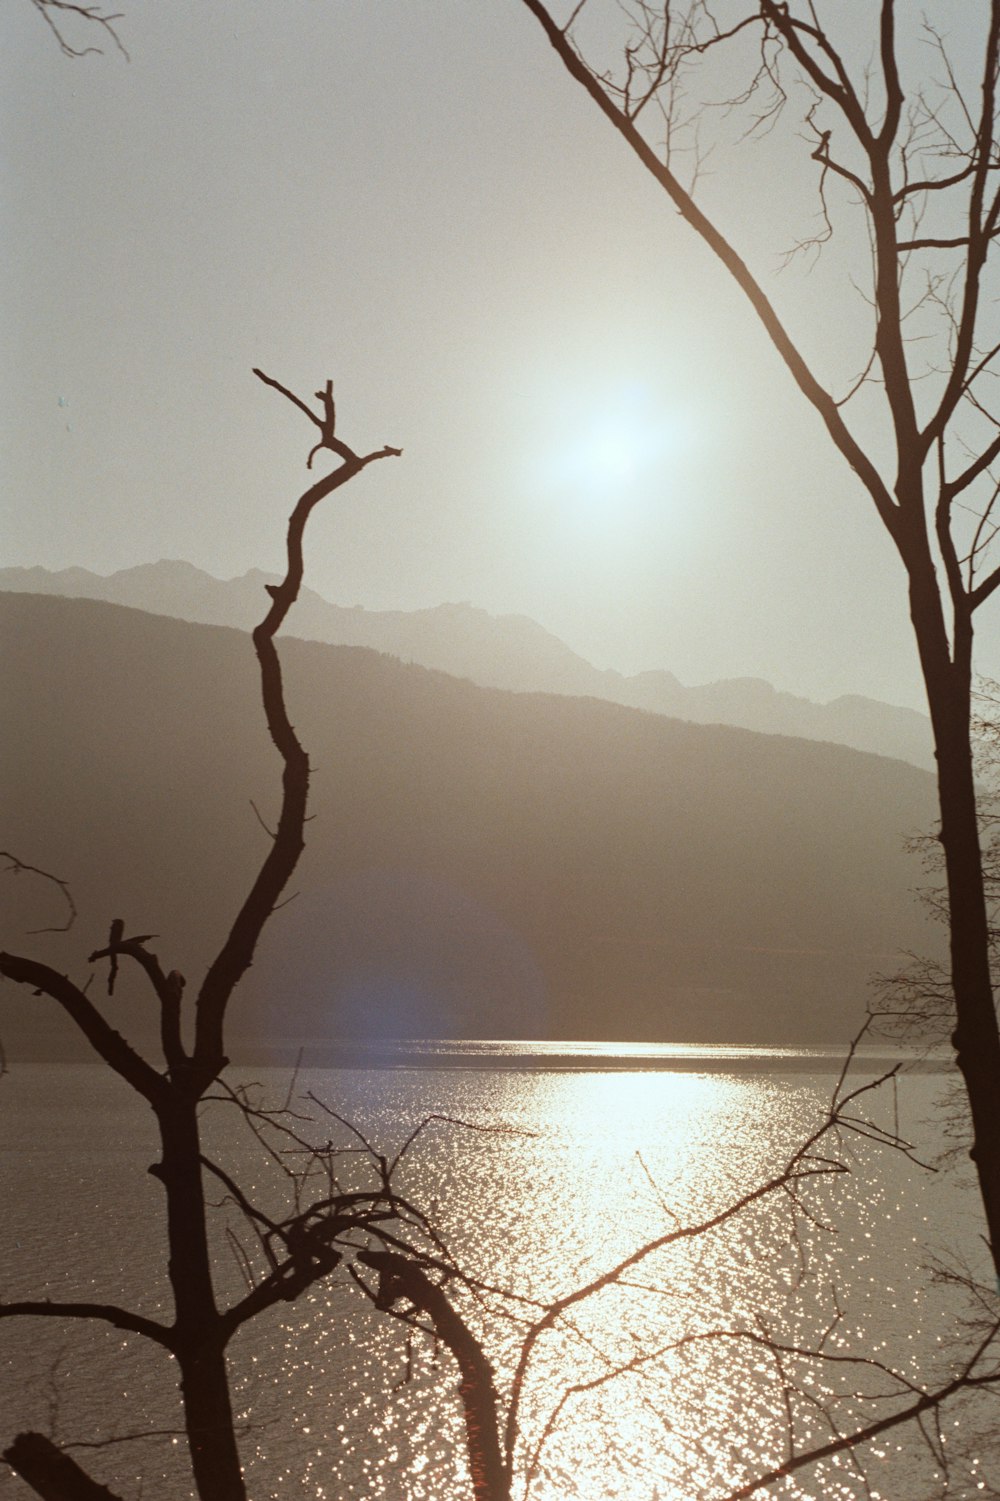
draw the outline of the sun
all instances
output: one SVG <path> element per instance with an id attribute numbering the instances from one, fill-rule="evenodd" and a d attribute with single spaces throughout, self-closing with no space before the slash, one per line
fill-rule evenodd
<path id="1" fill-rule="evenodd" d="M 608 417 L 581 441 L 577 449 L 575 463 L 581 477 L 598 486 L 628 485 L 634 482 L 640 474 L 650 446 L 650 432 L 618 417 Z"/>
<path id="2" fill-rule="evenodd" d="M 661 404 L 645 386 L 625 386 L 570 409 L 566 405 L 549 432 L 537 473 L 538 489 L 551 501 L 574 517 L 577 523 L 614 529 L 637 521 L 647 503 L 664 494 L 677 480 L 692 443 L 695 426 L 691 414 L 678 404 Z"/>
<path id="3" fill-rule="evenodd" d="M 539 424 L 529 485 L 536 525 L 548 526 L 564 547 L 574 538 L 578 545 L 614 552 L 639 546 L 668 501 L 685 494 L 697 430 L 695 414 L 681 396 L 638 383 L 623 383 L 616 386 L 572 392 L 568 385 L 539 411 Z"/>

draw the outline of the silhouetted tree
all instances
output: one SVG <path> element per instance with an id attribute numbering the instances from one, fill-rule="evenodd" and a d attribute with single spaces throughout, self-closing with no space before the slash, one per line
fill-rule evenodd
<path id="1" fill-rule="evenodd" d="M 994 393 L 999 346 L 995 318 L 1000 201 L 997 88 L 1000 63 L 1000 3 L 969 3 L 953 14 L 965 42 L 978 38 L 978 60 L 972 81 L 923 10 L 885 0 L 844 16 L 811 0 L 737 0 L 721 8 L 698 0 L 655 4 L 640 0 L 615 12 L 626 32 L 616 61 L 586 59 L 581 34 L 597 7 L 583 2 L 559 7 L 524 0 L 567 69 L 743 294 L 801 393 L 823 421 L 830 444 L 865 487 L 907 571 L 910 612 L 934 733 L 949 927 L 954 1054 L 968 1094 L 975 1163 L 994 1261 L 1000 1276 L 1000 1040 L 991 974 L 971 735 L 974 616 L 1000 586 L 1000 568 L 985 561 L 997 529 L 1000 411 Z M 744 115 L 733 136 L 743 143 L 777 129 L 791 113 L 813 163 L 820 226 L 789 251 L 832 255 L 829 245 L 847 224 L 871 247 L 867 266 L 849 251 L 843 259 L 845 304 L 822 300 L 822 320 L 849 319 L 859 284 L 871 311 L 871 343 L 857 355 L 858 379 L 839 397 L 827 385 L 738 246 L 699 205 L 700 136 L 706 97 L 701 81 L 715 61 L 725 68 L 726 119 Z M 938 78 L 904 58 L 896 24 L 900 17 L 936 65 Z M 850 423 L 847 407 L 864 397 L 881 418 L 890 442 L 868 441 L 869 422 Z M 858 35 L 858 17 L 871 16 L 871 35 Z M 591 49 L 606 40 L 595 24 Z"/>
<path id="2" fill-rule="evenodd" d="M 267 854 L 225 940 L 205 976 L 193 1006 L 193 1046 L 184 1045 L 184 976 L 166 968 L 148 946 L 152 935 L 127 935 L 120 919 L 111 923 L 108 944 L 90 955 L 90 962 L 109 961 L 108 993 L 112 995 L 123 959 L 140 966 L 159 1005 L 162 1060 L 150 1061 L 111 1027 L 85 989 L 36 958 L 0 953 L 0 974 L 58 1003 L 100 1057 L 152 1107 L 159 1129 L 161 1159 L 151 1170 L 162 1184 L 165 1194 L 169 1276 L 175 1313 L 169 1325 L 110 1304 L 23 1302 L 0 1305 L 0 1318 L 21 1315 L 96 1320 L 152 1340 L 176 1358 L 194 1478 L 203 1501 L 243 1501 L 245 1490 L 235 1437 L 225 1349 L 240 1326 L 263 1309 L 291 1296 L 340 1259 L 333 1248 L 312 1246 L 304 1263 L 289 1238 L 289 1255 L 270 1280 L 241 1302 L 223 1311 L 217 1307 L 207 1223 L 199 1107 L 225 1066 L 225 1020 L 232 994 L 251 962 L 257 943 L 297 864 L 303 847 L 310 775 L 309 760 L 288 717 L 275 638 L 302 585 L 304 529 L 314 508 L 376 460 L 401 453 L 390 446 L 360 456 L 338 437 L 332 382 L 317 394 L 318 412 L 271 378 L 256 370 L 259 379 L 280 391 L 304 413 L 319 432 L 307 464 L 320 452 L 330 452 L 338 464 L 301 494 L 288 523 L 286 572 L 280 584 L 266 586 L 271 605 L 252 635 L 259 666 L 261 695 L 268 731 L 282 761 L 281 811 Z M 344 1211 L 365 1218 L 372 1210 L 365 1204 Z"/>

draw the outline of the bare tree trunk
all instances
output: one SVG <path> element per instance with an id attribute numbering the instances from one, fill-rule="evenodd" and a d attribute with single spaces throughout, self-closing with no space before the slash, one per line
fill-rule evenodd
<path id="1" fill-rule="evenodd" d="M 993 1258 L 1000 1285 L 1000 1039 L 990 974 L 991 957 L 972 761 L 971 703 L 973 616 L 1000 588 L 1000 566 L 987 558 L 1000 506 L 993 466 L 1000 457 L 1000 423 L 986 382 L 995 382 L 995 332 L 989 322 L 997 285 L 985 275 L 1000 232 L 1000 188 L 996 176 L 1000 58 L 1000 0 L 968 9 L 979 26 L 982 63 L 978 98 L 965 94 L 949 64 L 932 108 L 923 82 L 901 67 L 895 30 L 908 8 L 881 0 L 868 65 L 854 77 L 854 44 L 843 53 L 813 6 L 749 0 L 722 25 L 706 5 L 641 4 L 628 9 L 628 36 L 619 68 L 588 64 L 573 29 L 582 7 L 559 23 L 544 0 L 524 0 L 564 65 L 739 287 L 804 397 L 821 417 L 835 449 L 858 475 L 898 550 L 908 574 L 910 610 L 934 729 L 950 930 L 950 978 L 956 1017 L 954 1046 L 971 1108 L 973 1147 Z M 835 232 L 828 189 L 835 178 L 849 185 L 871 244 L 874 339 L 868 364 L 856 386 L 840 401 L 818 377 L 764 287 L 736 246 L 694 201 L 692 182 L 674 170 L 670 141 L 693 124 L 696 73 L 711 50 L 735 45 L 747 87 L 728 102 L 751 112 L 745 140 L 789 105 L 793 75 L 811 101 L 803 117 L 825 228 L 809 245 L 818 250 Z M 878 378 L 887 430 L 893 438 L 895 473 L 859 440 L 843 412 L 849 398 Z M 914 309 L 913 275 L 943 314 L 944 342 L 931 358 L 916 356 L 907 320 Z M 920 257 L 943 249 L 959 256 L 945 287 Z M 954 106 L 963 117 L 960 144 L 939 113 Z M 929 400 L 918 401 L 915 382 L 933 374 L 941 378 Z M 666 152 L 645 123 L 652 118 L 669 123 Z M 984 437 L 966 427 L 969 405 L 987 420 Z M 928 25 L 928 33 L 947 61 L 946 41 Z M 939 172 L 940 161 L 953 156 L 960 166 Z M 932 227 L 921 224 L 933 201 Z"/>
<path id="2" fill-rule="evenodd" d="M 186 1097 L 175 1087 L 170 1098 L 157 1108 L 163 1147 L 162 1161 L 150 1170 L 163 1182 L 167 1197 L 168 1272 L 174 1296 L 176 1313 L 172 1346 L 181 1371 L 180 1383 L 191 1461 L 199 1496 L 205 1501 L 245 1501 L 246 1493 L 234 1431 L 222 1319 L 215 1303 L 207 1229 L 196 1096 Z"/>
<path id="3" fill-rule="evenodd" d="M 178 1356 L 181 1373 L 180 1387 L 184 1406 L 185 1424 L 193 1472 L 201 1501 L 246 1501 L 246 1491 L 235 1436 L 225 1351 L 220 1339 L 216 1337 L 196 1345 L 192 1341 L 181 1347 Z"/>
<path id="4" fill-rule="evenodd" d="M 991 973 L 989 921 L 985 896 L 971 735 L 971 665 L 959 654 L 949 663 L 946 652 L 927 650 L 926 630 L 917 630 L 935 740 L 941 829 L 948 895 L 950 970 L 956 1020 L 952 1040 L 968 1096 L 972 1126 L 971 1156 L 978 1176 L 993 1260 L 1000 1285 L 1000 1044 Z"/>
<path id="5" fill-rule="evenodd" d="M 975 1165 L 983 1200 L 992 1255 L 1000 1286 L 1000 1046 L 989 966 L 989 934 L 982 882 L 981 860 L 970 754 L 938 738 L 939 785 L 950 919 L 950 961 L 957 1022 L 952 1038 L 959 1068 L 966 1083 L 972 1123 L 971 1157 Z"/>

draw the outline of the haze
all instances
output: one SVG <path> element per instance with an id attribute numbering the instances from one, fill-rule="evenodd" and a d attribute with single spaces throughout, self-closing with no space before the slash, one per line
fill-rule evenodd
<path id="1" fill-rule="evenodd" d="M 253 364 L 305 393 L 334 376 L 344 437 L 355 446 L 401 445 L 404 460 L 370 473 L 315 523 L 309 583 L 331 601 L 409 610 L 453 600 L 533 617 L 601 668 L 668 668 L 689 683 L 748 674 L 821 701 L 849 691 L 923 707 L 901 569 L 854 476 L 835 459 L 748 311 L 561 70 L 519 5 L 287 0 L 281 6 L 129 2 L 121 30 L 131 55 L 65 59 L 27 3 L 8 7 L 3 63 L 4 209 L 9 226 L 1 300 L 10 349 L 4 394 L 4 564 L 113 570 L 164 557 L 186 558 L 222 578 L 277 565 L 288 504 L 303 480 L 304 431 L 288 405 L 251 378 Z M 834 364 L 849 370 L 849 330 L 828 327 L 820 278 L 795 269 L 774 282 Z M 727 213 L 761 247 L 775 206 L 749 193 Z M 994 606 L 982 623 L 980 667 L 1000 676 L 1000 611 Z"/>

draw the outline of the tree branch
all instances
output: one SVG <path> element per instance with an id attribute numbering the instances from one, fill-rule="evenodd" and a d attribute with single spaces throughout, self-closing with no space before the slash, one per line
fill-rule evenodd
<path id="1" fill-rule="evenodd" d="M 32 4 L 52 33 L 63 55 L 72 58 L 103 53 L 103 48 L 96 46 L 74 48 L 65 38 L 60 23 L 55 20 L 55 15 L 72 17 L 102 29 L 127 62 L 131 59 L 118 34 L 114 23 L 122 19 L 122 13 L 104 12 L 100 6 L 74 3 L 69 0 L 31 0 Z"/>
<path id="2" fill-rule="evenodd" d="M 1 1456 L 10 1466 L 43 1501 L 121 1501 L 110 1489 L 94 1481 L 78 1463 L 62 1451 L 49 1439 L 40 1433 L 28 1431 L 17 1435 Z"/>
<path id="3" fill-rule="evenodd" d="M 907 1406 L 849 1434 L 841 1435 L 827 1443 L 791 1456 L 783 1463 L 722 1497 L 719 1501 L 746 1501 L 763 1489 L 823 1460 L 857 1448 L 902 1425 L 919 1420 L 924 1414 L 937 1410 L 960 1391 L 983 1384 L 983 1378 L 976 1378 L 971 1373 L 985 1345 L 976 1354 L 972 1363 L 953 1380 L 926 1394 Z M 990 1333 L 987 1344 L 997 1333 L 995 1328 Z M 990 1383 L 999 1379 L 994 1376 L 989 1378 Z"/>
<path id="4" fill-rule="evenodd" d="M 224 1065 L 223 1028 L 225 1009 L 236 985 L 250 964 L 259 938 L 299 860 L 303 847 L 310 770 L 308 758 L 289 720 L 284 700 L 281 666 L 274 639 L 299 593 L 303 576 L 303 536 L 313 508 L 374 461 L 401 454 L 401 450 L 387 446 L 363 456 L 356 455 L 334 435 L 335 413 L 331 381 L 319 395 L 323 411 L 318 417 L 276 380 L 254 371 L 263 382 L 283 392 L 320 430 L 320 443 L 310 452 L 310 462 L 318 447 L 328 449 L 342 460 L 341 465 L 308 489 L 297 502 L 288 523 L 286 573 L 280 584 L 265 586 L 271 598 L 271 607 L 252 633 L 259 664 L 261 693 L 269 734 L 284 763 L 281 809 L 272 845 L 220 951 L 210 967 L 196 1001 L 195 1062 L 213 1078 Z"/>
<path id="5" fill-rule="evenodd" d="M 968 597 L 971 611 L 978 609 L 1000 586 L 1000 566 L 990 574 L 985 577 L 978 586 L 971 590 Z"/>
<path id="6" fill-rule="evenodd" d="M 173 1332 L 168 1326 L 113 1304 L 78 1301 L 62 1302 L 46 1299 L 9 1302 L 0 1301 L 0 1319 L 15 1317 L 37 1317 L 100 1321 L 127 1332 L 137 1334 L 154 1342 L 172 1352 L 174 1344 Z"/>
<path id="7" fill-rule="evenodd" d="M 23 873 L 35 874 L 59 887 L 68 907 L 68 916 L 65 924 L 43 927 L 27 931 L 32 936 L 47 933 L 68 931 L 74 924 L 78 914 L 69 883 L 47 871 L 24 862 L 7 850 L 0 850 L 0 859 L 6 859 L 9 863 L 6 868 L 6 872 L 16 875 Z"/>
<path id="8" fill-rule="evenodd" d="M 972 183 L 968 213 L 967 250 L 964 281 L 951 370 L 939 403 L 921 436 L 925 452 L 944 432 L 962 395 L 973 353 L 981 289 L 980 279 L 996 223 L 996 202 L 984 220 L 983 213 L 988 175 L 994 166 L 992 153 L 996 107 L 997 64 L 1000 53 L 1000 4 L 992 0 L 989 25 L 984 52 L 981 108 L 973 156 Z"/>
<path id="9" fill-rule="evenodd" d="M 111 995 L 117 974 L 117 959 L 123 954 L 133 959 L 144 971 L 159 1001 L 161 1025 L 161 1044 L 165 1061 L 171 1070 L 182 1069 L 190 1061 L 182 1046 L 180 1026 L 181 1002 L 186 981 L 177 969 L 165 974 L 157 957 L 146 949 L 145 944 L 156 935 L 138 935 L 128 938 L 123 937 L 121 919 L 116 919 L 112 924 L 107 947 L 90 953 L 88 963 L 94 963 L 103 958 L 109 958 L 111 962 L 108 986 Z"/>
<path id="10" fill-rule="evenodd" d="M 819 383 L 754 275 L 726 238 L 706 216 L 667 165 L 660 161 L 632 121 L 623 113 L 551 17 L 543 0 L 522 0 L 539 23 L 570 75 L 583 87 L 642 164 L 670 198 L 684 218 L 720 260 L 744 294 L 800 390 L 820 416 L 837 449 L 856 472 L 872 498 L 887 529 L 896 537 L 898 506 L 879 473 L 846 424 L 832 396 Z M 769 17 L 776 7 L 765 2 Z"/>
<path id="11" fill-rule="evenodd" d="M 62 1006 L 102 1059 L 151 1103 L 163 1098 L 166 1087 L 163 1077 L 110 1025 L 83 992 L 70 980 L 46 964 L 24 957 L 2 952 L 0 956 L 0 973 L 15 982 L 33 987 L 37 994 L 45 994 Z"/>

